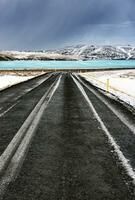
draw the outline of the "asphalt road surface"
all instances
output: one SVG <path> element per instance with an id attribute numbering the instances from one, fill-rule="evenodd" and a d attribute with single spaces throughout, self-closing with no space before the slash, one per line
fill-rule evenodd
<path id="1" fill-rule="evenodd" d="M 93 86 L 82 78 L 75 74 L 65 73 L 50 73 L 37 78 L 10 88 L 0 93 L 0 193 L 0 199 L 9 200 L 135 200 L 135 139 L 135 116 L 131 113 L 119 103 L 107 97 Z"/>

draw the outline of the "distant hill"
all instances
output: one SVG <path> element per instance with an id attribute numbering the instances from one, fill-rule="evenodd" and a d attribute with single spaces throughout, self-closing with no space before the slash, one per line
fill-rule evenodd
<path id="1" fill-rule="evenodd" d="M 116 46 L 106 45 L 102 46 L 94 45 L 77 45 L 75 46 L 69 46 L 64 48 L 53 50 L 49 50 L 38 52 L 29 52 L 9 51 L 1 51 L 0 54 L 0 60 L 83 60 L 102 59 L 112 59 L 110 60 L 117 59 L 135 59 L 135 47 L 129 46 Z"/>
<path id="2" fill-rule="evenodd" d="M 27 52 L 11 51 L 4 51 L 0 52 L 0 60 L 78 60 L 78 57 L 77 56 L 67 55 L 63 55 L 58 53 L 50 52 Z"/>
<path id="3" fill-rule="evenodd" d="M 9 55 L 9 56 L 5 54 L 1 54 L 0 52 L 0 61 L 13 60 L 14 58 L 13 57 Z"/>

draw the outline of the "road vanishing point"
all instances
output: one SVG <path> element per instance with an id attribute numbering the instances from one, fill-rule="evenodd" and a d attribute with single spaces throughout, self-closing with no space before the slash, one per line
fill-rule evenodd
<path id="1" fill-rule="evenodd" d="M 110 98 L 97 88 L 76 73 L 64 72 L 50 72 L 25 82 L 18 84 L 0 92 L 0 199 L 7 200 L 135 200 L 135 115 L 128 110 L 120 103 L 115 100 Z"/>

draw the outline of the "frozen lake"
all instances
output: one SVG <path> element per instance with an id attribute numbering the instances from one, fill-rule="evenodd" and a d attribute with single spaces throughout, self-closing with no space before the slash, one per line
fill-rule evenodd
<path id="1" fill-rule="evenodd" d="M 79 69 L 91 69 L 114 68 L 135 68 L 135 60 L 99 60 L 81 61 L 40 61 L 36 60 L 32 61 L 25 61 L 21 60 L 23 61 L 0 61 L 0 69 L 2 70 L 6 69 L 5 70 L 9 69 L 11 70 L 16 69 L 14 70 L 30 69 Z"/>

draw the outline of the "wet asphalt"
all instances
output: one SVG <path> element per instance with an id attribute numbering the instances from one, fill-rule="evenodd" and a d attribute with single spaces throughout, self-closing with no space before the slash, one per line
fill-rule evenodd
<path id="1" fill-rule="evenodd" d="M 8 109 L 12 105 L 16 104 L 15 106 L 1 117 L 0 118 L 0 154 L 3 152 L 11 140 L 17 132 L 23 123 L 29 115 L 35 106 L 41 98 L 47 91 L 50 86 L 56 78 L 57 76 L 52 75 L 48 80 L 43 82 L 39 87 L 38 85 L 38 81 L 45 80 L 48 76 L 49 75 L 44 75 L 40 77 L 38 77 L 34 80 L 31 80 L 27 82 L 17 85 L 5 90 L 5 91 L 0 92 L 0 107 L 2 108 L 1 113 Z M 15 100 L 21 95 L 23 96 L 18 99 L 19 100 Z M 28 91 L 28 89 L 32 89 L 34 90 Z M 38 86 L 35 88 L 33 87 Z"/>
<path id="2" fill-rule="evenodd" d="M 73 81 L 70 75 L 65 73 L 62 77 L 60 84 L 57 90 L 44 113 L 40 122 L 39 126 L 21 170 L 16 180 L 10 184 L 4 196 L 3 200 L 86 200 L 135 200 L 134 188 L 129 177 L 127 175 L 109 143 L 105 135 L 93 113 L 87 104 L 84 98 Z M 85 88 L 86 92 L 109 131 L 119 144 L 125 156 L 131 159 L 131 163 L 134 167 L 134 150 L 135 138 L 131 132 L 92 92 Z M 41 87 L 30 94 L 24 96 L 23 103 L 19 106 L 15 106 L 14 110 L 1 119 L 0 126 L 2 142 L 0 142 L 2 146 L 1 153 L 20 125 L 24 120 L 39 98 L 46 91 L 45 88 L 49 87 L 51 81 L 44 83 Z M 24 110 L 28 110 L 25 114 Z"/>

